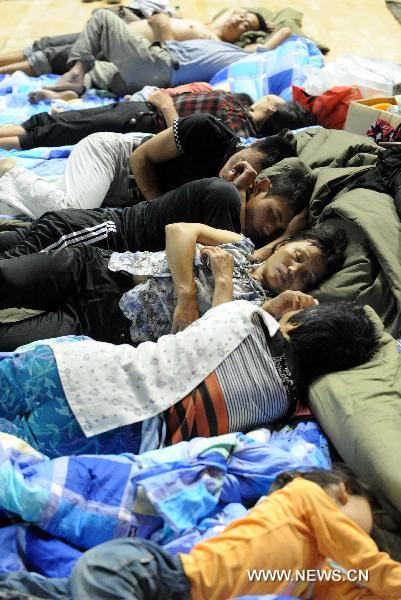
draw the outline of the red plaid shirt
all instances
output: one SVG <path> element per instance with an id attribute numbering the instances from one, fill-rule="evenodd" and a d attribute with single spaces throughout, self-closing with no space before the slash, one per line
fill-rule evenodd
<path id="1" fill-rule="evenodd" d="M 247 137 L 257 137 L 256 127 L 248 108 L 244 103 L 234 96 L 228 93 L 221 91 L 212 91 L 200 93 L 183 93 L 172 96 L 174 101 L 175 108 L 180 118 L 198 113 L 208 113 L 220 120 L 228 126 L 236 136 Z M 157 132 L 166 129 L 166 124 L 161 112 L 157 109 Z"/>

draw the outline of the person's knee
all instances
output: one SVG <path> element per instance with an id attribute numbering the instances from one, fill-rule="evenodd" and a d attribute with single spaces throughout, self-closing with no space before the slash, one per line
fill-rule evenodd
<path id="1" fill-rule="evenodd" d="M 143 541 L 130 538 L 120 538 L 99 545 L 87 551 L 76 564 L 71 575 L 71 590 L 73 599 L 90 597 L 103 599 L 111 597 L 116 598 L 123 598 L 128 597 L 145 599 L 146 595 L 142 594 L 152 583 L 152 579 L 157 580 L 156 572 L 149 566 L 155 564 L 154 556 L 148 550 Z M 109 596 L 112 590 L 114 595 Z"/>
<path id="2" fill-rule="evenodd" d="M 118 143 L 118 135 L 110 132 L 98 132 L 89 135 L 80 141 L 74 148 L 70 156 L 78 156 L 76 155 L 84 153 L 88 160 L 101 160 L 102 158 L 113 145 Z"/>
<path id="3" fill-rule="evenodd" d="M 100 8 L 94 11 L 93 11 L 92 15 L 89 20 L 105 23 L 111 24 L 119 21 L 119 17 L 107 9 L 103 8 Z"/>

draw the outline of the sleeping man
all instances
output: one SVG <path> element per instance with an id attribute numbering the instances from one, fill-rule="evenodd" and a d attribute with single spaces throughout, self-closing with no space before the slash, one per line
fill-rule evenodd
<path id="1" fill-rule="evenodd" d="M 144 35 L 135 32 L 117 16 L 106 10 L 99 10 L 94 13 L 72 47 L 68 60 L 69 71 L 63 75 L 57 84 L 29 94 L 32 101 L 59 97 L 66 91 L 81 95 L 87 87 L 98 87 L 109 90 L 119 96 L 136 92 L 146 85 L 155 85 L 159 87 L 171 87 L 196 81 L 209 81 L 219 70 L 248 55 L 247 51 L 229 42 L 236 41 L 245 30 L 259 25 L 260 18 L 254 13 L 243 11 L 232 16 L 223 41 L 214 33 L 210 33 L 209 39 L 191 39 L 184 41 L 174 41 L 173 33 L 158 36 L 156 43 L 151 43 Z M 261 50 L 267 51 L 274 48 L 291 35 L 290 28 L 282 28 L 271 37 L 261 46 Z M 94 80 L 93 74 L 96 70 L 95 58 L 100 55 L 109 63 L 109 68 Z M 85 75 L 91 73 L 90 84 Z M 165 19 L 164 16 L 157 15 L 153 18 Z M 213 23 L 216 28 L 217 19 Z"/>
<path id="2" fill-rule="evenodd" d="M 129 31 L 133 34 L 144 37 L 150 43 L 169 40 L 183 41 L 193 39 L 209 39 L 220 40 L 224 42 L 235 43 L 243 33 L 254 30 L 267 31 L 272 24 L 267 24 L 259 13 L 242 9 L 228 9 L 210 23 L 206 24 L 193 19 L 171 18 L 166 14 L 157 13 L 146 19 L 139 19 L 130 13 Z M 21 70 L 29 75 L 37 76 L 48 73 L 63 74 L 68 70 L 67 61 L 72 47 L 78 38 L 80 34 L 69 34 L 50 37 L 46 36 L 36 41 L 24 50 L 0 55 L 0 74 L 12 73 L 17 70 Z M 102 87 L 102 77 L 114 66 L 103 61 L 96 61 L 95 67 L 88 77 L 87 82 L 89 87 Z"/>
<path id="3" fill-rule="evenodd" d="M 23 213 L 35 219 L 48 211 L 70 208 L 97 208 L 103 205 L 118 207 L 131 205 L 140 200 L 152 200 L 186 182 L 207 177 L 221 176 L 230 181 L 235 178 L 236 172 L 229 172 L 239 161 L 247 161 L 257 173 L 287 157 L 297 155 L 296 144 L 293 134 L 287 130 L 269 138 L 258 140 L 246 147 L 241 141 L 226 125 L 207 113 L 174 119 L 173 126 L 144 141 L 147 136 L 141 133 L 121 134 L 108 132 L 92 134 L 76 145 L 69 156 L 63 177 L 54 183 L 43 179 L 33 172 L 15 165 L 13 159 L 7 158 L 0 161 L 0 208 L 2 213 Z"/>
<path id="4" fill-rule="evenodd" d="M 314 173 L 298 158 L 289 158 L 275 165 L 273 173 L 255 184 L 256 171 L 245 161 L 240 161 L 236 167 L 237 175 L 232 183 L 222 178 L 202 179 L 187 183 L 151 201 L 147 200 L 123 209 L 71 209 L 45 213 L 28 227 L 12 231 L 0 232 L 0 258 L 11 258 L 44 250 L 48 251 L 78 245 L 95 245 L 102 248 L 119 252 L 130 251 L 159 251 L 165 248 L 165 225 L 181 222 L 202 223 L 209 226 L 246 235 L 259 247 L 278 237 L 282 233 L 289 237 L 305 227 L 304 211 L 308 204 L 314 185 Z M 267 258 L 268 254 L 264 253 L 257 258 Z"/>
<path id="5" fill-rule="evenodd" d="M 348 369 L 368 361 L 378 348 L 374 326 L 364 309 L 350 303 L 317 304 L 311 296 L 294 292 L 285 292 L 267 302 L 264 310 L 246 301 L 226 302 L 213 308 L 182 332 L 161 337 L 156 343 L 146 342 L 137 348 L 74 338 L 61 343 L 47 340 L 24 352 L 17 352 L 0 362 L 0 386 L 2 390 L 0 430 L 24 439 L 33 447 L 50 457 L 70 454 L 140 452 L 200 436 L 208 437 L 234 431 L 247 431 L 282 419 L 293 411 L 295 402 L 315 378 L 333 371 Z M 283 315 L 279 323 L 269 313 Z"/>

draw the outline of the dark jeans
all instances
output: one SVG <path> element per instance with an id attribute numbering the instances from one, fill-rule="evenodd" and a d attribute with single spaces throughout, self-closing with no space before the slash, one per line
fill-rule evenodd
<path id="1" fill-rule="evenodd" d="M 79 36 L 78 33 L 55 36 L 49 36 L 43 37 L 33 43 L 32 48 L 33 54 L 29 53 L 27 57 L 32 67 L 37 74 L 41 74 L 42 70 L 41 66 L 47 63 L 50 68 L 50 72 L 56 74 L 63 74 L 68 70 L 67 63 L 69 54 L 73 45 Z"/>
<path id="2" fill-rule="evenodd" d="M 71 209 L 46 213 L 38 219 L 28 228 L 22 228 L 12 232 L 0 232 L 0 259 L 16 257 L 39 252 L 45 249 L 58 249 L 64 247 L 87 244 L 118 252 L 147 250 L 152 251 L 164 250 L 165 244 L 165 225 L 176 222 L 198 222 L 217 228 L 240 232 L 240 208 L 241 204 L 238 190 L 230 183 L 220 178 L 209 178 L 187 183 L 152 201 L 144 201 L 135 206 L 122 209 Z"/>
<path id="3" fill-rule="evenodd" d="M 132 102 L 128 103 L 115 103 L 97 108 L 67 111 L 63 113 L 54 115 L 46 113 L 40 113 L 33 116 L 21 125 L 27 132 L 19 137 L 21 149 L 25 150 L 42 146 L 51 146 L 72 145 L 77 143 L 90 134 L 105 131 L 109 131 L 117 133 L 127 133 L 136 131 L 147 133 L 156 133 L 156 127 L 154 117 L 155 112 L 144 102 Z"/>
<path id="4" fill-rule="evenodd" d="M 179 558 L 171 555 L 153 542 L 128 538 L 121 538 L 100 545 L 86 552 L 79 560 L 73 570 L 70 578 L 48 579 L 36 574 L 23 572 L 0 576 L 0 589 L 15 590 L 25 593 L 31 593 L 41 598 L 51 599 L 88 600 L 190 600 L 190 587 Z"/>
<path id="5" fill-rule="evenodd" d="M 73 45 L 79 37 L 79 33 L 74 33 L 55 36 L 46 36 L 39 39 L 32 44 L 32 48 L 28 50 L 27 57 L 37 75 L 43 74 L 43 67 L 47 62 L 48 68 L 51 73 L 63 75 L 68 69 L 67 62 Z M 106 9 L 121 18 L 124 22 L 129 23 L 140 19 L 137 12 L 127 7 L 121 6 Z M 96 58 L 102 59 L 101 52 Z"/>
<path id="6" fill-rule="evenodd" d="M 0 328 L 0 351 L 11 351 L 19 346 L 36 340 L 71 334 L 84 334 L 101 341 L 107 341 L 111 343 L 129 343 L 129 320 L 124 316 L 119 308 L 119 301 L 123 293 L 133 286 L 132 277 L 123 272 L 114 273 L 108 270 L 107 266 L 110 253 L 91 246 L 62 249 L 55 252 L 35 254 L 0 261 L 0 308 L 31 308 L 45 311 L 44 313 L 15 323 L 1 323 Z"/>
<path id="7" fill-rule="evenodd" d="M 69 45 L 72 46 L 79 37 L 79 33 L 74 33 L 70 34 L 66 34 L 55 36 L 45 36 L 37 40 L 33 44 L 33 51 L 44 50 L 50 47 L 57 47 Z"/>

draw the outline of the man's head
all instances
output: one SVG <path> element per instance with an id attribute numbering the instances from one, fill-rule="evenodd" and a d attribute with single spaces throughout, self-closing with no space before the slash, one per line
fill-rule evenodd
<path id="1" fill-rule="evenodd" d="M 248 161 L 257 173 L 288 157 L 293 157 L 297 156 L 297 147 L 295 138 L 291 132 L 287 130 L 283 130 L 278 134 L 262 140 L 258 140 L 246 147 L 239 150 L 230 157 L 223 166 L 219 173 L 219 176 L 230 181 L 232 179 L 229 174 L 232 167 L 240 161 Z"/>
<path id="2" fill-rule="evenodd" d="M 283 129 L 289 129 L 291 130 L 316 125 L 316 119 L 313 114 L 296 102 L 286 102 L 278 96 L 274 95 L 266 95 L 258 101 L 250 106 L 250 111 L 260 136 L 270 136 L 278 133 Z"/>
<path id="3" fill-rule="evenodd" d="M 355 305 L 350 302 L 333 302 L 320 304 L 303 310 L 286 313 L 279 322 L 281 330 L 295 351 L 300 364 L 300 371 L 306 384 L 327 373 L 349 369 L 363 364 L 371 359 L 378 349 L 378 340 L 374 325 L 363 307 Z"/>
<path id="4" fill-rule="evenodd" d="M 253 189 L 249 196 L 245 209 L 245 234 L 258 246 L 264 245 L 284 232 L 293 217 L 307 207 L 314 187 L 315 179 L 311 171 L 295 165 L 290 168 L 273 174 L 267 179 L 263 179 L 255 184 Z"/>
<path id="5" fill-rule="evenodd" d="M 213 26 L 222 41 L 233 43 L 239 40 L 242 34 L 251 31 L 256 31 L 258 30 L 267 31 L 266 22 L 260 14 L 253 11 L 248 11 L 244 9 L 228 9 L 213 20 Z"/>

